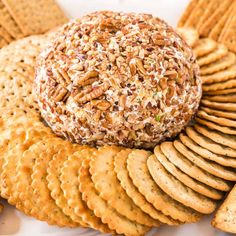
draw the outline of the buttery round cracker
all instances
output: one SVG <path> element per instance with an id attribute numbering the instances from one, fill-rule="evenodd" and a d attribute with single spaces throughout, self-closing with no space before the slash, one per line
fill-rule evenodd
<path id="1" fill-rule="evenodd" d="M 231 119 L 236 120 L 236 113 L 234 112 L 223 111 L 217 110 L 210 108 L 202 106 L 201 105 L 200 109 L 211 115 L 213 115 L 219 117 Z"/>
<path id="2" fill-rule="evenodd" d="M 82 199 L 86 202 L 87 206 L 93 211 L 95 215 L 101 219 L 103 223 L 108 225 L 111 230 L 115 230 L 117 234 L 134 235 L 144 235 L 150 228 L 132 221 L 121 215 L 113 208 L 110 207 L 99 195 L 96 190 L 89 171 L 90 165 L 90 159 L 84 159 L 81 167 L 79 171 L 79 189 L 82 195 Z"/>
<path id="3" fill-rule="evenodd" d="M 203 99 L 206 100 L 216 102 L 229 102 L 236 103 L 236 95 L 234 94 L 227 94 L 223 95 L 209 96 L 204 96 Z"/>
<path id="4" fill-rule="evenodd" d="M 193 49 L 193 51 L 196 57 L 198 58 L 209 54 L 215 50 L 217 46 L 217 43 L 213 40 L 209 38 L 201 38 L 203 39 L 199 39 Z"/>
<path id="5" fill-rule="evenodd" d="M 223 82 L 215 83 L 207 85 L 203 85 L 202 90 L 203 88 L 203 92 L 213 91 L 227 89 L 235 88 L 236 86 L 236 79 L 234 78 L 235 79 L 231 79 Z M 203 82 L 204 84 L 204 81 Z"/>
<path id="6" fill-rule="evenodd" d="M 210 187 L 206 185 L 205 184 L 193 179 L 189 176 L 187 175 L 179 169 L 172 163 L 167 159 L 158 146 L 155 150 L 155 154 L 157 159 L 168 172 L 186 186 L 190 188 L 196 192 L 210 198 L 217 200 L 221 199 L 223 196 L 223 192 L 221 192 Z"/>
<path id="7" fill-rule="evenodd" d="M 203 94 L 210 95 L 226 95 L 224 94 L 228 95 L 226 94 L 231 94 L 236 92 L 236 88 L 231 88 L 233 89 L 226 89 L 214 91 L 208 91 Z"/>
<path id="8" fill-rule="evenodd" d="M 219 71 L 221 71 L 231 66 L 235 63 L 236 59 L 236 57 L 234 53 L 230 52 L 228 52 L 228 54 L 222 58 L 212 63 L 201 67 L 200 70 L 200 74 L 202 75 L 206 75 L 215 73 Z"/>
<path id="9" fill-rule="evenodd" d="M 144 150 L 134 150 L 129 154 L 127 161 L 127 168 L 134 185 L 138 188 L 139 192 L 145 196 L 146 200 L 150 202 L 156 209 L 162 211 L 166 215 L 170 216 L 174 219 L 178 220 L 182 222 L 197 222 L 201 218 L 201 214 L 198 213 L 190 208 L 184 206 L 176 201 L 170 197 L 164 192 L 162 190 L 155 182 L 151 176 L 148 170 L 147 163 L 148 158 L 152 153 Z"/>
<path id="10" fill-rule="evenodd" d="M 114 158 L 114 163 L 115 171 L 122 187 L 126 192 L 129 197 L 133 200 L 135 204 L 141 208 L 142 210 L 148 214 L 154 219 L 158 220 L 163 223 L 170 225 L 177 225 L 180 223 L 179 222 L 172 219 L 172 218 L 165 215 L 160 211 L 156 210 L 145 198 L 138 190 L 133 184 L 132 181 L 129 176 L 126 163 L 128 156 L 132 151 L 132 149 L 124 149 L 117 153 L 117 154 Z"/>
<path id="11" fill-rule="evenodd" d="M 217 45 L 216 49 L 212 52 L 204 56 L 197 58 L 197 61 L 200 66 L 206 65 L 214 62 L 220 59 L 226 55 L 227 55 L 228 51 L 227 47 L 222 44 L 217 44 Z"/>
<path id="12" fill-rule="evenodd" d="M 110 207 L 114 208 L 117 212 L 125 217 L 130 220 L 150 227 L 155 226 L 159 226 L 160 222 L 153 219 L 148 215 L 141 210 L 126 193 L 124 189 L 122 188 L 114 170 L 114 158 L 116 154 L 122 150 L 122 149 L 115 146 L 104 146 L 95 151 L 92 157 L 90 164 L 90 173 L 96 189 L 101 197 L 105 200 Z M 106 181 L 103 180 L 106 179 Z"/>
<path id="13" fill-rule="evenodd" d="M 45 214 L 48 214 L 49 218 L 55 222 L 59 226 L 76 227 L 80 225 L 72 221 L 69 217 L 65 215 L 62 211 L 56 204 L 54 200 L 51 196 L 48 187 L 48 181 L 46 180 L 47 172 L 47 163 L 51 160 L 53 155 L 57 153 L 60 150 L 64 148 L 64 141 L 59 138 L 51 138 L 49 139 L 45 139 L 37 143 L 38 147 L 41 151 L 41 155 L 35 157 L 36 159 L 33 168 L 33 172 L 31 176 L 32 178 L 32 186 L 34 190 L 34 193 L 37 197 L 37 201 L 36 203 Z M 37 212 L 32 212 L 32 214 L 37 214 Z"/>
<path id="14" fill-rule="evenodd" d="M 209 173 L 195 165 L 194 163 L 190 161 L 184 156 L 179 152 L 177 151 L 172 142 L 162 142 L 160 146 L 161 150 L 170 162 L 171 162 L 178 168 L 186 174 L 195 179 L 211 187 L 221 191 L 228 191 L 231 187 L 228 183 L 228 182 Z M 154 154 L 156 151 L 156 149 L 154 149 Z"/>
<path id="15" fill-rule="evenodd" d="M 208 75 L 201 76 L 201 81 L 202 79 L 203 84 L 210 84 L 211 86 L 215 85 L 212 83 L 216 83 L 220 84 L 222 82 L 229 81 L 227 80 L 234 79 L 236 76 L 236 68 L 235 63 L 234 65 L 221 71 L 219 71 L 215 73 Z M 223 90 L 222 88 L 221 90 Z"/>
<path id="16" fill-rule="evenodd" d="M 175 148 L 183 155 L 189 160 L 197 166 L 209 173 L 220 178 L 225 179 L 223 180 L 235 181 L 236 177 L 236 173 L 233 169 L 226 167 L 224 167 L 216 163 L 209 161 L 206 160 L 197 154 L 190 150 L 178 140 L 175 140 L 174 143 Z"/>
<path id="17" fill-rule="evenodd" d="M 202 157 L 208 160 L 213 161 L 223 166 L 231 167 L 236 168 L 236 160 L 235 158 L 231 158 L 219 155 L 212 152 L 207 149 L 200 146 L 186 135 L 183 133 L 181 133 L 179 137 L 180 137 L 181 142 L 187 147 L 193 151 L 198 154 Z"/>
<path id="18" fill-rule="evenodd" d="M 201 101 L 201 105 L 202 104 L 207 107 L 210 108 L 211 108 L 219 110 L 228 111 L 235 112 L 236 110 L 236 108 L 235 103 L 226 103 L 214 102 L 202 99 Z"/>
<path id="19" fill-rule="evenodd" d="M 236 137 L 233 135 L 229 135 L 218 131 L 212 130 L 206 127 L 201 125 L 195 124 L 194 127 L 198 132 L 207 137 L 211 139 L 217 143 L 221 144 L 225 146 L 227 146 L 231 148 L 236 149 Z"/>
<path id="20" fill-rule="evenodd" d="M 199 34 L 198 34 L 197 30 L 193 29 L 195 28 L 187 27 L 178 27 L 177 29 L 177 33 L 185 40 L 190 47 L 193 47 L 197 42 L 199 38 Z"/>
<path id="21" fill-rule="evenodd" d="M 93 148 L 86 148 L 75 152 L 73 155 L 68 156 L 61 170 L 60 180 L 61 182 L 61 187 L 68 204 L 74 211 L 77 216 L 82 218 L 84 222 L 92 228 L 104 233 L 110 233 L 111 231 L 106 224 L 103 224 L 100 218 L 96 217 L 93 212 L 87 207 L 86 203 L 82 200 L 82 196 L 78 189 L 79 189 L 79 185 L 78 172 L 82 164 L 83 159 L 91 156 L 93 152 Z"/>
<path id="22" fill-rule="evenodd" d="M 79 150 L 83 148 L 82 146 L 78 145 L 74 145 L 69 142 L 65 141 L 63 144 L 64 148 L 60 150 L 55 154 L 54 154 L 52 159 L 49 161 L 47 171 L 47 176 L 46 178 L 48 182 L 48 187 L 51 192 L 51 196 L 55 201 L 58 207 L 62 210 L 64 214 L 71 218 L 74 222 L 78 223 L 79 225 L 83 227 L 87 227 L 88 225 L 87 224 L 83 222 L 82 218 L 75 214 L 73 208 L 70 207 L 67 203 L 67 201 L 60 186 L 61 184 L 60 179 L 61 169 L 68 155 L 72 155 L 74 152 Z"/>
<path id="23" fill-rule="evenodd" d="M 227 157 L 231 157 L 235 158 L 236 156 L 236 150 L 226 146 L 221 145 L 215 142 L 199 133 L 192 127 L 187 127 L 186 130 L 187 135 L 194 141 L 200 145 L 201 146 L 217 154 L 226 156 Z"/>
<path id="24" fill-rule="evenodd" d="M 159 187 L 167 194 L 174 199 L 182 204 L 195 210 L 203 214 L 209 214 L 213 212 L 216 208 L 216 203 L 215 201 L 204 196 L 194 191 L 190 188 L 183 184 L 166 170 L 159 161 L 157 157 L 154 155 L 150 155 L 147 161 L 148 168 L 151 175 L 154 180 Z M 156 150 L 157 153 L 158 148 L 160 152 L 160 149 L 157 145 Z M 159 154 L 160 155 L 161 151 Z"/>
<path id="25" fill-rule="evenodd" d="M 234 135 L 236 134 L 236 129 L 232 127 L 227 127 L 220 125 L 217 124 L 198 117 L 197 118 L 196 116 L 195 121 L 198 123 L 206 126 L 210 128 L 211 129 L 219 131 L 227 134 Z"/>
<path id="26" fill-rule="evenodd" d="M 221 125 L 219 126 L 235 127 L 236 127 L 236 121 L 230 119 L 218 117 L 213 115 L 210 115 L 204 111 L 200 110 L 199 112 L 198 110 L 197 116 L 201 118 L 215 123 Z"/>

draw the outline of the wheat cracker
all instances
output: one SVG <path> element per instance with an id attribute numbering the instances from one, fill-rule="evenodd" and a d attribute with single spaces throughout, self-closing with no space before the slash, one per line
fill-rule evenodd
<path id="1" fill-rule="evenodd" d="M 203 106 L 201 106 L 200 109 L 211 115 L 213 115 L 219 117 L 231 119 L 236 120 L 236 114 L 235 112 L 223 111 L 218 110 L 210 108 Z"/>
<path id="2" fill-rule="evenodd" d="M 212 199 L 218 200 L 222 198 L 223 196 L 223 192 L 216 190 L 194 179 L 187 175 L 179 169 L 172 163 L 168 160 L 162 152 L 159 147 L 156 150 L 155 148 L 155 153 L 156 157 L 158 160 L 167 171 L 173 176 L 185 185 L 190 188 L 196 192 L 205 196 Z"/>
<path id="3" fill-rule="evenodd" d="M 182 132 L 179 136 L 179 137 L 181 141 L 185 146 L 201 156 L 202 157 L 208 160 L 213 161 L 223 166 L 236 168 L 236 160 L 235 158 L 231 158 L 219 155 L 212 152 L 207 149 L 202 147 L 195 142 L 186 135 L 183 133 Z"/>
<path id="4" fill-rule="evenodd" d="M 226 103 L 214 102 L 207 100 L 203 99 L 202 98 L 201 103 L 208 108 L 212 108 L 218 110 L 224 111 L 228 111 L 232 112 L 236 111 L 236 108 L 235 103 L 228 103 L 230 102 Z"/>
<path id="5" fill-rule="evenodd" d="M 148 170 L 147 163 L 148 157 L 153 153 L 143 150 L 134 150 L 129 154 L 127 161 L 127 168 L 134 185 L 138 188 L 139 192 L 145 196 L 146 200 L 150 202 L 156 209 L 162 211 L 166 215 L 170 216 L 174 219 L 178 220 L 182 222 L 195 222 L 199 220 L 201 216 L 195 211 L 189 208 L 184 206 L 171 198 L 164 192 L 158 186 L 153 179 L 150 174 Z"/>
<path id="6" fill-rule="evenodd" d="M 111 230 L 115 230 L 117 234 L 134 235 L 144 235 L 150 228 L 129 220 L 118 213 L 115 209 L 110 207 L 99 195 L 96 190 L 89 171 L 90 165 L 90 160 L 85 158 L 79 171 L 79 183 L 80 181 L 79 189 L 82 194 L 83 199 L 91 210 L 93 210 L 96 216 L 101 218 L 102 222 L 108 225 Z"/>
<path id="7" fill-rule="evenodd" d="M 196 57 L 199 58 L 209 54 L 213 52 L 216 48 L 217 47 L 217 43 L 213 40 L 208 38 L 203 38 L 199 39 L 195 46 L 194 45 L 193 51 Z"/>
<path id="8" fill-rule="evenodd" d="M 234 187 L 228 195 L 224 202 L 223 203 L 217 211 L 212 221 L 212 225 L 216 228 L 223 231 L 230 233 L 236 234 L 236 221 L 235 217 L 236 213 L 236 184 Z"/>
<path id="9" fill-rule="evenodd" d="M 151 175 L 154 180 L 159 187 L 167 194 L 174 199 L 182 204 L 195 210 L 203 214 L 208 214 L 212 213 L 215 209 L 216 207 L 216 203 L 215 201 L 204 196 L 194 191 L 190 188 L 183 184 L 166 170 L 159 161 L 157 157 L 154 155 L 150 155 L 147 161 L 148 168 Z M 156 153 L 159 148 L 160 151 L 160 148 L 156 146 Z"/>
<path id="10" fill-rule="evenodd" d="M 148 214 L 154 219 L 158 220 L 163 223 L 170 225 L 177 225 L 180 223 L 179 222 L 172 219 L 172 218 L 165 215 L 160 211 L 156 210 L 145 198 L 138 190 L 133 184 L 132 181 L 129 176 L 127 168 L 127 163 L 126 163 L 128 156 L 132 151 L 132 149 L 124 149 L 117 153 L 118 154 L 114 157 L 114 161 L 115 171 L 122 187 L 126 192 L 129 197 L 133 200 L 135 204 L 141 208 L 142 210 Z"/>
<path id="11" fill-rule="evenodd" d="M 163 153 L 168 159 L 171 162 L 178 168 L 186 174 L 195 179 L 211 187 L 221 191 L 228 191 L 231 187 L 228 183 L 228 182 L 209 173 L 195 165 L 194 163 L 190 161 L 184 156 L 179 152 L 177 151 L 172 142 L 162 142 L 160 146 L 161 150 Z M 156 149 L 154 149 L 154 154 L 156 151 Z"/>
<path id="12" fill-rule="evenodd" d="M 67 201 L 67 203 L 74 211 L 77 216 L 82 218 L 84 222 L 92 228 L 104 233 L 110 233 L 111 231 L 106 224 L 103 224 L 100 218 L 96 217 L 93 212 L 87 207 L 86 203 L 82 200 L 82 196 L 79 190 L 79 181 L 78 176 L 79 170 L 82 165 L 82 161 L 86 158 L 90 157 L 95 149 L 89 148 L 85 148 L 78 151 L 67 157 L 65 161 L 61 170 L 60 180 L 61 182 L 61 188 Z"/>

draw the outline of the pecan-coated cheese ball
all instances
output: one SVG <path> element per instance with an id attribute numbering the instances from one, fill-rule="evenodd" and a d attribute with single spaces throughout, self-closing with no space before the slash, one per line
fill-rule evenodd
<path id="1" fill-rule="evenodd" d="M 151 148 L 164 139 L 176 136 L 189 122 L 194 115 L 198 107 L 201 95 L 201 84 L 199 76 L 199 69 L 192 51 L 182 38 L 165 22 L 148 14 L 128 13 L 104 11 L 93 13 L 72 21 L 61 29 L 51 44 L 41 54 L 38 60 L 36 72 L 36 92 L 42 116 L 55 133 L 79 144 L 99 145 L 112 144 L 133 147 Z"/>

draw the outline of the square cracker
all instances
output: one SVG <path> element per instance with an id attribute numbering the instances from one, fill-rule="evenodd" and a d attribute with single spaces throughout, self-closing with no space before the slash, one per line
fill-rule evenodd
<path id="1" fill-rule="evenodd" d="M 223 231 L 231 233 L 236 233 L 236 216 L 235 218 L 236 212 L 236 184 L 228 196 L 216 213 L 216 214 L 212 222 L 212 225 L 217 228 Z"/>
<path id="2" fill-rule="evenodd" d="M 2 0 L 0 0 L 0 24 L 10 35 L 16 39 L 22 38 L 23 36 L 23 35 L 20 29 L 12 17 L 3 3 Z"/>
<path id="3" fill-rule="evenodd" d="M 11 14 L 21 29 L 25 36 L 35 34 L 45 33 L 47 31 L 59 25 L 66 23 L 67 19 L 63 12 L 55 2 L 54 0 L 22 0 L 17 4 L 15 4 L 15 0 L 2 0 Z"/>
<path id="4" fill-rule="evenodd" d="M 5 28 L 0 25 L 0 36 L 4 38 L 6 42 L 7 41 L 9 43 L 13 41 L 13 39 L 11 35 L 5 30 Z"/>

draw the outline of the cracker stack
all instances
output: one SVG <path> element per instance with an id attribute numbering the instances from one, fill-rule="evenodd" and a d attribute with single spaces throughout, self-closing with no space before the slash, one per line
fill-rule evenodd
<path id="1" fill-rule="evenodd" d="M 236 30 L 235 32 L 236 26 L 236 1 L 234 0 L 191 0 L 189 4 L 184 13 L 180 19 L 178 25 L 180 27 L 191 27 L 197 30 L 201 37 L 208 37 L 223 44 L 227 46 L 231 51 L 236 52 Z"/>
<path id="2" fill-rule="evenodd" d="M 68 21 L 64 14 L 54 0 L 22 0 L 17 2 L 17 4 L 15 0 L 0 0 L 0 48 L 7 45 L 14 40 L 21 38 L 25 36 L 44 33 Z"/>

